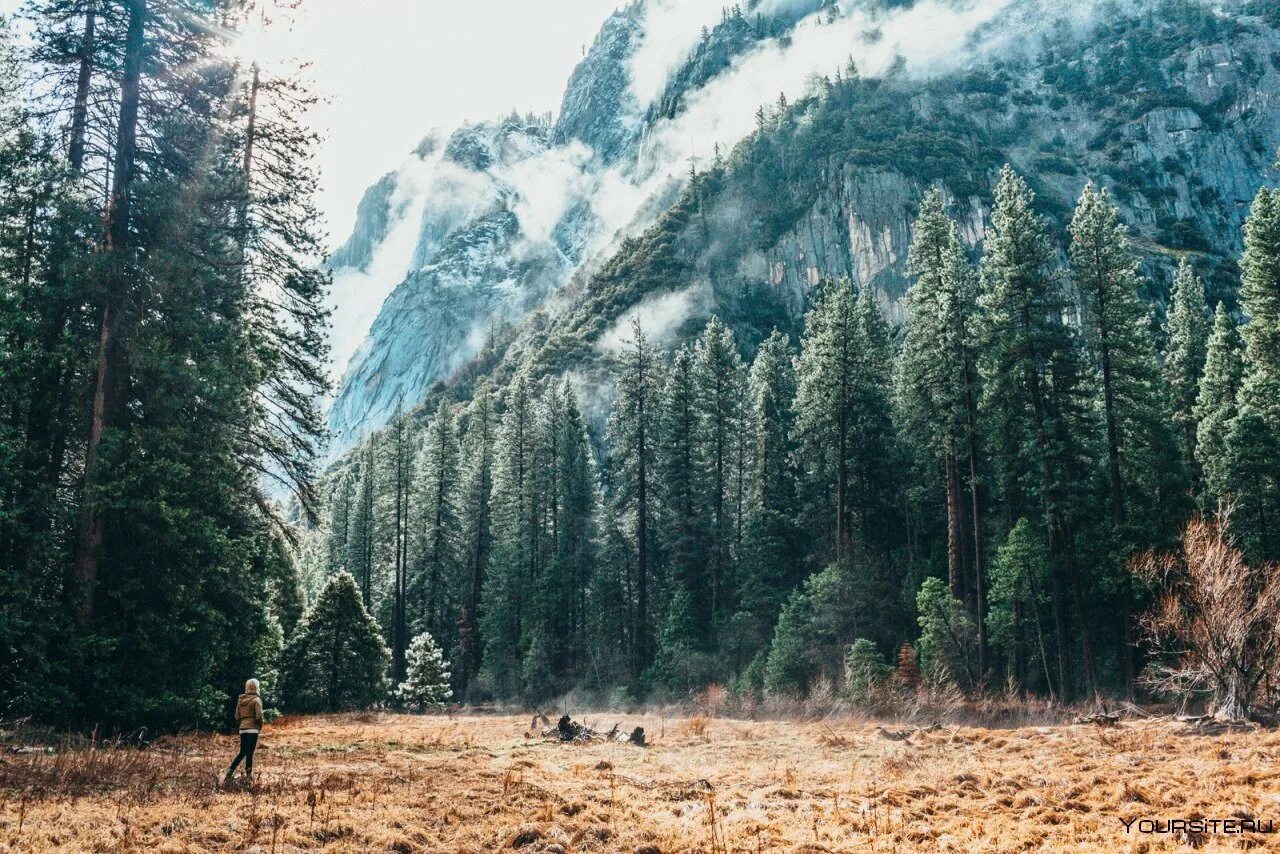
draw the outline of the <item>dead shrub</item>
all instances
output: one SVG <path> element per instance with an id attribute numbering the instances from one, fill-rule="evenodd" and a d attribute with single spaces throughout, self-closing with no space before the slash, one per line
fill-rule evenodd
<path id="1" fill-rule="evenodd" d="M 724 713 L 731 699 L 730 692 L 721 685 L 714 683 L 707 686 L 696 698 L 695 705 L 700 713 L 708 717 L 718 716 Z"/>
<path id="2" fill-rule="evenodd" d="M 0 791 L 23 792 L 27 798 L 36 799 L 69 795 L 79 796 L 97 793 L 121 793 L 135 801 L 146 801 L 181 790 L 186 793 L 214 791 L 215 781 L 206 766 L 179 752 L 154 748 L 107 746 L 88 749 L 67 749 L 15 754 L 0 763 Z"/>
<path id="3" fill-rule="evenodd" d="M 710 718 L 703 716 L 695 716 L 687 719 L 680 725 L 679 731 L 683 734 L 707 740 L 707 732 L 710 722 Z"/>
<path id="4" fill-rule="evenodd" d="M 1157 690 L 1186 698 L 1200 694 L 1209 695 L 1211 716 L 1220 721 L 1243 721 L 1255 715 L 1261 705 L 1275 702 L 1275 688 L 1269 681 L 1280 668 L 1280 564 L 1248 564 L 1230 531 L 1231 505 L 1225 505 L 1212 517 L 1196 517 L 1183 530 L 1179 550 L 1166 554 L 1148 554 L 1133 562 L 1134 572 L 1157 589 L 1157 601 L 1142 621 L 1156 657 L 1145 678 Z"/>

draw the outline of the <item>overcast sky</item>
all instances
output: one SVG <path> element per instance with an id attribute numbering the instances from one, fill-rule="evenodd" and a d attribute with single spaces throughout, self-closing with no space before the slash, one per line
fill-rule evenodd
<path id="1" fill-rule="evenodd" d="M 322 171 L 321 207 L 328 215 L 332 241 L 337 246 L 348 234 L 359 198 L 367 186 L 400 163 L 428 130 L 507 113 L 513 108 L 538 112 L 558 109 L 564 83 L 605 18 L 618 6 L 618 0 L 488 0 L 482 3 L 429 0 L 305 0 L 295 35 L 301 52 L 312 58 L 315 86 L 330 102 L 319 109 L 314 122 L 325 138 L 318 165 Z"/>

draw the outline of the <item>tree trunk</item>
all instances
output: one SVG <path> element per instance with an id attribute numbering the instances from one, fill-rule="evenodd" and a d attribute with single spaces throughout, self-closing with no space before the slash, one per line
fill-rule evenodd
<path id="1" fill-rule="evenodd" d="M 1101 706 L 1104 702 L 1096 666 L 1082 585 L 1075 551 L 1074 536 L 1066 521 L 1062 522 L 1067 561 L 1073 592 L 1082 642 L 1082 648 L 1086 673 L 1095 702 Z"/>
<path id="2" fill-rule="evenodd" d="M 244 171 L 247 181 L 250 174 L 254 147 L 256 138 L 257 118 L 257 105 L 260 86 L 260 69 L 258 63 L 254 61 L 251 71 L 250 95 L 249 99 L 244 157 Z"/>
<path id="3" fill-rule="evenodd" d="M 406 558 L 406 525 L 407 505 L 405 492 L 406 470 L 405 455 L 404 420 L 402 415 L 398 415 L 396 427 L 395 500 L 395 512 L 393 544 L 395 551 L 394 559 L 395 581 L 393 612 L 393 650 L 392 667 L 393 681 L 397 685 L 406 679 L 406 651 L 407 645 L 406 600 L 407 575 Z"/>
<path id="4" fill-rule="evenodd" d="M 846 372 L 842 367 L 838 423 L 836 490 L 836 561 L 842 561 L 847 556 L 850 541 L 848 497 L 848 424 L 847 381 Z"/>
<path id="5" fill-rule="evenodd" d="M 1044 632 L 1041 624 L 1038 604 L 1039 600 L 1037 590 L 1033 577 L 1027 575 L 1025 579 L 1027 590 L 1027 596 L 1034 620 L 1038 652 L 1042 665 L 1046 686 L 1051 699 L 1055 696 L 1054 686 L 1047 657 L 1044 639 Z"/>
<path id="6" fill-rule="evenodd" d="M 1110 500 L 1114 535 L 1122 538 L 1126 521 L 1126 512 L 1120 464 L 1120 442 L 1117 422 L 1108 331 L 1105 320 L 1105 298 L 1099 288 L 1098 303 L 1101 368 L 1103 384 L 1108 450 L 1108 469 Z M 1135 675 L 1132 590 L 1127 571 L 1121 566 L 1119 581 L 1123 623 L 1122 646 L 1119 656 L 1122 662 L 1126 698 L 1132 700 L 1134 696 L 1134 679 Z"/>
<path id="7" fill-rule="evenodd" d="M 110 267 L 102 315 L 89 435 L 86 449 L 84 493 L 78 525 L 76 550 L 77 616 L 82 622 L 93 618 L 97 590 L 101 548 L 104 536 L 104 517 L 94 489 L 101 476 L 99 455 L 104 433 L 118 423 L 119 385 L 126 368 L 124 317 L 126 297 L 133 271 L 130 257 L 132 196 L 135 167 L 143 56 L 145 45 L 146 0 L 128 0 L 128 24 L 124 51 L 113 187 L 107 213 L 108 251 L 115 256 Z"/>
<path id="8" fill-rule="evenodd" d="M 985 681 L 988 674 L 989 645 L 986 621 L 987 603 L 986 576 L 984 560 L 983 532 L 980 502 L 980 485 L 978 475 L 978 460 L 976 415 L 977 411 L 974 393 L 971 366 L 966 362 L 965 371 L 966 401 L 966 422 L 965 426 L 968 449 L 968 477 L 973 550 L 972 555 L 972 565 L 977 597 L 978 651 L 980 678 Z"/>
<path id="9" fill-rule="evenodd" d="M 944 472 L 947 526 L 947 554 L 949 586 L 953 597 L 963 602 L 970 602 L 963 556 L 963 522 L 956 462 L 954 454 L 949 452 L 945 455 Z"/>
<path id="10" fill-rule="evenodd" d="M 78 71 L 69 136 L 69 146 L 68 155 L 70 170 L 76 177 L 82 173 L 85 155 L 88 118 L 88 106 L 94 65 L 93 61 L 96 44 L 96 23 L 97 15 L 96 4 L 91 4 L 86 11 L 81 46 Z"/>
<path id="11" fill-rule="evenodd" d="M 637 522 L 637 605 L 635 623 L 635 671 L 638 676 L 648 665 L 647 623 L 648 597 L 647 583 L 648 569 L 647 449 L 644 407 L 645 401 L 642 393 L 637 412 L 638 421 Z M 642 378 L 646 369 L 642 362 L 640 366 Z"/>

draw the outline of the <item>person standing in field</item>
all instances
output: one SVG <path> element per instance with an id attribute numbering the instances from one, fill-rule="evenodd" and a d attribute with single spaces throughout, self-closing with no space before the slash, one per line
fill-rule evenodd
<path id="1" fill-rule="evenodd" d="M 226 775 L 226 782 L 230 782 L 235 771 L 242 759 L 245 763 L 245 776 L 247 780 L 252 780 L 254 754 L 258 738 L 264 723 L 263 705 L 259 693 L 259 680 L 250 678 L 245 685 L 245 692 L 238 698 L 235 715 L 238 723 L 240 739 L 240 748 Z"/>

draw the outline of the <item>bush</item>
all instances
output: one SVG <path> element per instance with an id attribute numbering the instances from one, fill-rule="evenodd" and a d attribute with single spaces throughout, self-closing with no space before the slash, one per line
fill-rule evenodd
<path id="1" fill-rule="evenodd" d="M 697 633 L 690 595 L 681 587 L 673 596 L 659 638 L 657 654 L 647 674 L 647 679 L 661 696 L 669 698 L 683 698 L 709 683 L 714 675 L 713 663 L 707 655 L 694 648 L 690 643 Z"/>
<path id="2" fill-rule="evenodd" d="M 903 643 L 898 652 L 896 665 L 894 669 L 894 680 L 898 688 L 906 693 L 914 693 L 919 689 L 921 682 L 921 676 L 917 653 L 914 647 L 907 643 Z"/>
<path id="3" fill-rule="evenodd" d="M 1147 678 L 1156 689 L 1184 697 L 1205 693 L 1211 698 L 1210 711 L 1218 719 L 1232 721 L 1255 717 L 1264 705 L 1274 709 L 1280 698 L 1274 675 L 1280 671 L 1280 565 L 1246 561 L 1229 529 L 1230 507 L 1211 518 L 1196 518 L 1184 529 L 1179 550 L 1170 554 L 1150 554 L 1135 563 L 1135 572 L 1159 591 L 1156 603 L 1142 622 L 1154 650 Z"/>
<path id="4" fill-rule="evenodd" d="M 545 634 L 537 631 L 531 641 L 521 663 L 521 679 L 522 689 L 525 699 L 531 703 L 538 704 L 550 698 L 556 693 L 553 669 Z"/>
<path id="5" fill-rule="evenodd" d="M 917 647 L 922 668 L 927 677 L 948 676 L 960 683 L 961 687 L 970 688 L 976 683 L 976 675 L 972 669 L 977 637 L 976 627 L 961 602 L 952 595 L 941 578 L 931 577 L 925 580 L 917 597 L 918 622 L 922 631 Z"/>
<path id="6" fill-rule="evenodd" d="M 858 705 L 867 705 L 872 702 L 877 691 L 892 671 L 872 641 L 865 638 L 859 638 L 850 647 L 845 658 L 845 691 L 850 700 Z"/>

